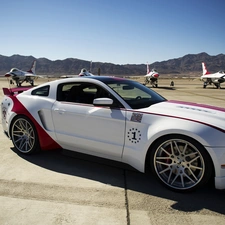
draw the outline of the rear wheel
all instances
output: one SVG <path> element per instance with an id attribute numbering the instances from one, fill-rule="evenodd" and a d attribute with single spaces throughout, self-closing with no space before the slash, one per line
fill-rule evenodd
<path id="1" fill-rule="evenodd" d="M 201 144 L 189 137 L 181 135 L 168 135 L 158 140 L 154 146 L 150 153 L 150 165 L 152 170 L 161 183 L 167 186 L 167 188 L 171 189 L 175 191 L 184 192 L 190 191 L 206 183 L 211 177 L 213 169 L 211 160 L 208 154 L 205 150 Z"/>
<path id="2" fill-rule="evenodd" d="M 35 152 L 39 149 L 39 145 L 37 133 L 35 128 L 33 124 L 27 117 L 23 116 L 18 116 L 13 120 L 11 128 L 11 135 L 12 141 L 16 149 L 20 152 L 26 154 L 30 154 Z"/>

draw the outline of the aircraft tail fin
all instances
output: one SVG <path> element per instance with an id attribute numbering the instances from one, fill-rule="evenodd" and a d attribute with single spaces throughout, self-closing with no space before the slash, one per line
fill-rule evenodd
<path id="1" fill-rule="evenodd" d="M 35 74 L 36 64 L 36 60 L 34 60 L 31 67 L 29 71 L 26 71 L 34 74 Z"/>
<path id="2" fill-rule="evenodd" d="M 204 62 L 202 62 L 202 66 L 203 74 L 204 75 L 210 74 L 210 72 L 208 71 Z"/>
<path id="3" fill-rule="evenodd" d="M 151 73 L 150 72 L 149 64 L 147 62 L 147 74 Z"/>

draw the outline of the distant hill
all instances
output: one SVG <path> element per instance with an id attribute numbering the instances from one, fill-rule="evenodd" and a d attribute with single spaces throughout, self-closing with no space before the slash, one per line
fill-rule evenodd
<path id="1" fill-rule="evenodd" d="M 35 59 L 37 60 L 36 73 L 40 75 L 44 74 L 53 76 L 65 75 L 78 74 L 82 68 L 90 69 L 90 62 L 84 60 L 73 58 L 69 58 L 62 60 L 58 60 L 52 61 L 46 58 L 36 58 L 32 56 L 13 55 L 9 57 L 0 55 L 0 74 L 4 74 L 14 67 L 24 70 L 28 70 Z M 172 74 L 174 75 L 181 76 L 185 75 L 190 76 L 199 76 L 202 72 L 201 62 L 206 62 L 207 67 L 209 71 L 215 72 L 221 70 L 225 70 L 225 54 L 220 54 L 216 56 L 211 56 L 206 53 L 200 53 L 198 54 L 189 54 L 182 57 L 165 61 L 159 62 L 155 62 L 149 66 L 150 68 L 154 68 L 158 70 L 159 74 L 164 75 Z M 99 69 L 101 75 L 117 75 L 122 76 L 145 75 L 146 73 L 146 64 L 129 64 L 121 65 L 109 63 L 92 62 L 92 74 L 98 74 Z"/>

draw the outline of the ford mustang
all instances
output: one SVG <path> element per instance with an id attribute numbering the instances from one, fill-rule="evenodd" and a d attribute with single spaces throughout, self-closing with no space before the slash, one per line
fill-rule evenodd
<path id="1" fill-rule="evenodd" d="M 142 173 L 150 171 L 157 177 L 159 181 L 171 190 L 182 192 L 190 191 L 204 185 L 213 177 L 216 189 L 225 189 L 225 109 L 207 105 L 167 100 L 152 90 L 140 83 L 126 79 L 113 77 L 93 76 L 87 77 L 70 78 L 52 81 L 29 89 L 23 87 L 11 89 L 3 88 L 4 96 L 1 106 L 3 132 L 11 139 L 16 150 L 25 154 L 31 154 L 41 150 L 62 149 L 79 152 L 122 162 L 130 165 Z"/>

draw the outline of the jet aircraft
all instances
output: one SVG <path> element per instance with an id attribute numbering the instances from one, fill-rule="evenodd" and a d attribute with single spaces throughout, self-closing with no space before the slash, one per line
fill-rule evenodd
<path id="1" fill-rule="evenodd" d="M 79 73 L 79 76 L 95 76 L 93 74 L 87 71 L 88 70 L 84 68 L 80 70 L 82 71 Z"/>
<path id="2" fill-rule="evenodd" d="M 220 84 L 224 82 L 225 82 L 225 71 L 222 71 L 222 70 L 218 72 L 212 74 L 207 70 L 206 65 L 203 61 L 202 63 L 203 76 L 202 74 L 201 79 L 204 82 L 203 87 L 204 88 L 206 88 L 207 85 L 211 85 L 213 84 L 217 87 L 215 88 L 220 88 Z"/>
<path id="3" fill-rule="evenodd" d="M 17 86 L 21 86 L 23 82 L 27 82 L 31 84 L 31 86 L 34 86 L 34 79 L 41 76 L 36 75 L 35 72 L 36 64 L 36 60 L 34 60 L 30 69 L 31 70 L 26 71 L 22 71 L 22 70 L 15 68 L 13 68 L 3 76 L 7 77 L 11 77 L 13 79 L 9 81 L 12 85 L 14 82 L 12 81 L 15 81 Z"/>
<path id="4" fill-rule="evenodd" d="M 59 77 L 61 78 L 72 78 L 82 76 L 95 76 L 93 74 L 87 71 L 88 70 L 84 68 L 80 70 L 82 71 L 77 75 L 63 75 Z"/>
<path id="5" fill-rule="evenodd" d="M 149 83 L 153 86 L 151 87 L 158 87 L 158 80 L 159 74 L 156 69 L 152 69 L 150 72 L 149 64 L 147 62 L 147 74 L 145 76 L 145 84 Z"/>

